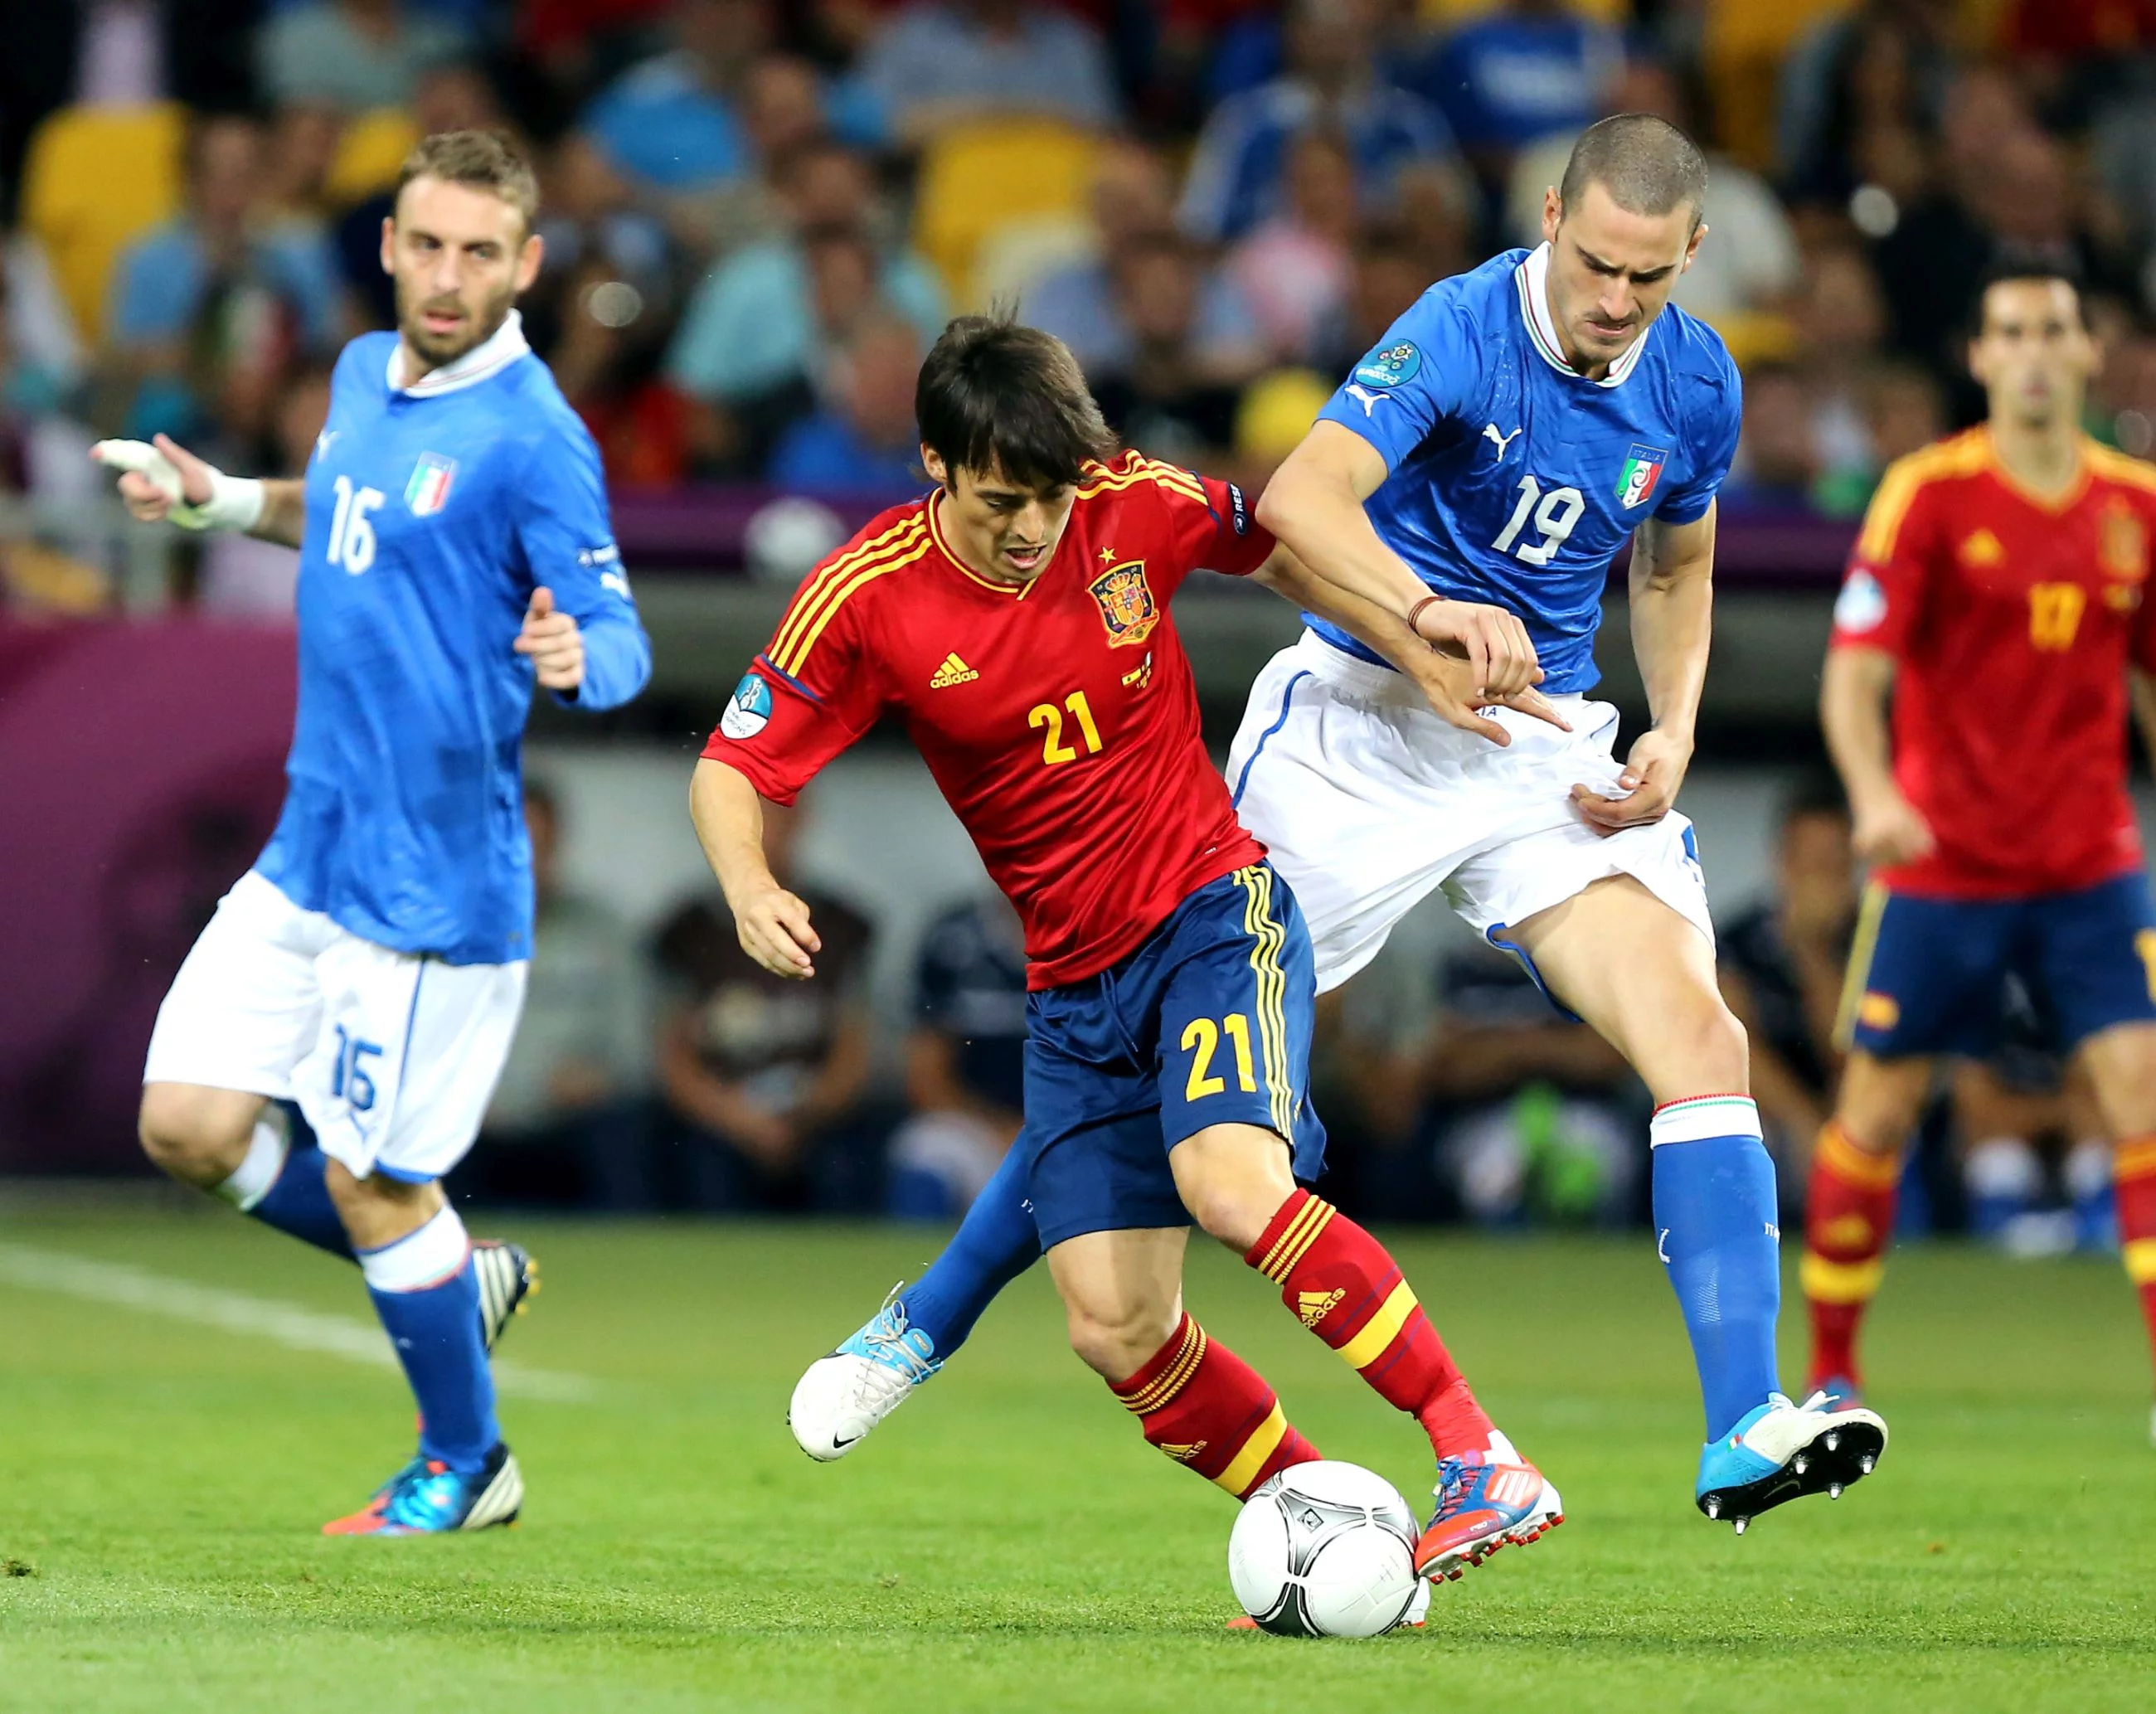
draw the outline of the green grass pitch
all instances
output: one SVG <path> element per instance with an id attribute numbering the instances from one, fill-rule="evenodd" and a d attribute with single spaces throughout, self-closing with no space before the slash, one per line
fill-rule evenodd
<path id="1" fill-rule="evenodd" d="M 792 1379 L 931 1253 L 939 1234 L 846 1229 L 516 1223 L 542 1259 L 546 1287 L 502 1355 L 594 1383 L 583 1400 L 506 1399 L 504 1417 L 531 1490 L 520 1528 L 439 1541 L 324 1540 L 316 1527 L 359 1502 L 408 1450 L 409 1404 L 392 1372 L 88 1298 L 0 1283 L 0 1708 L 29 1710 L 1240 1710 L 1727 1708 L 2147 1709 L 2156 1703 L 2156 1452 L 2149 1448 L 2148 1362 L 2131 1296 L 2115 1265 L 2020 1264 L 1945 1248 L 1897 1254 L 1873 1329 L 1875 1383 L 1894 1439 L 1879 1474 L 1836 1504 L 1806 1501 L 1763 1516 L 1742 1541 L 1690 1506 L 1699 1426 L 1681 1324 L 1648 1243 L 1402 1238 L 1399 1257 L 1497 1418 L 1563 1488 L 1570 1517 L 1556 1534 L 1438 1591 L 1429 1629 L 1366 1643 L 1305 1643 L 1224 1632 L 1229 1501 L 1144 1447 L 1130 1420 L 1064 1350 L 1055 1304 L 1038 1270 L 991 1312 L 968 1351 L 852 1459 L 823 1468 L 800 1457 L 782 1424 Z M 0 1263 L 30 1245 L 357 1319 L 367 1306 L 354 1274 L 212 1208 L 198 1216 L 106 1214 L 0 1217 Z M 1230 1257 L 1194 1250 L 1189 1299 L 1202 1320 L 1273 1378 L 1294 1419 L 1327 1450 L 1381 1470 L 1420 1504 L 1430 1479 L 1414 1426 L 1382 1407 Z"/>

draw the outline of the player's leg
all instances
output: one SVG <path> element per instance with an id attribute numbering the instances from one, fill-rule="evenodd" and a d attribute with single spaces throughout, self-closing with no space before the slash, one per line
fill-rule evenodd
<path id="1" fill-rule="evenodd" d="M 2035 984 L 2088 1075 L 2097 1108 L 2115 1143 L 2114 1171 L 2123 1260 L 2138 1294 L 2156 1354 L 2156 921 L 2145 880 L 2138 874 L 2097 887 L 2043 900 L 2031 908 L 2037 926 Z"/>
<path id="2" fill-rule="evenodd" d="M 1370 1233 L 1300 1185 L 1322 1173 L 1324 1134 L 1307 1098 L 1314 1003 L 1310 943 L 1294 895 L 1265 864 L 1233 874 L 1192 897 L 1177 917 L 1157 1003 L 1142 993 L 1145 972 L 1133 968 L 1119 985 L 1127 1006 L 1151 1003 L 1158 1048 L 1160 1121 L 1179 1199 L 1204 1230 L 1236 1251 L 1280 1291 L 1284 1306 L 1388 1402 L 1420 1424 L 1439 1461 L 1438 1514 L 1418 1553 L 1419 1566 L 1433 1575 L 1452 1576 L 1507 1542 L 1531 1542 L 1562 1518 L 1558 1496 L 1491 1425 L 1393 1258 Z"/>
<path id="3" fill-rule="evenodd" d="M 418 1453 L 362 1511 L 326 1527 L 330 1533 L 425 1533 L 511 1522 L 522 1502 L 522 1477 L 501 1434 L 482 1322 L 482 1271 L 462 1222 L 438 1183 L 470 1148 L 512 1039 L 524 989 L 525 966 L 453 966 L 398 953 L 341 933 L 316 962 L 323 993 L 323 1029 L 316 1049 L 294 1072 L 296 1097 L 331 1159 L 327 1182 L 382 1321 L 419 1406 Z"/>
<path id="4" fill-rule="evenodd" d="M 1186 1228 L 1100 1230 L 1069 1238 L 1049 1249 L 1047 1260 L 1065 1309 L 1071 1347 L 1135 1417 L 1148 1444 L 1240 1499 L 1281 1470 L 1318 1459 L 1319 1451 L 1290 1425 L 1272 1389 L 1254 1369 L 1204 1330 L 1183 1309 L 1180 1286 Z"/>
<path id="5" fill-rule="evenodd" d="M 969 1335 L 975 1322 L 1001 1290 L 1040 1258 L 1040 1238 L 1026 1202 L 1023 1155 L 1015 1144 L 968 1210 L 957 1233 L 919 1279 L 896 1289 L 879 1311 L 832 1352 L 809 1366 L 797 1384 L 789 1404 L 788 1424 L 804 1452 L 822 1462 L 844 1456 L 942 1367 Z"/>
<path id="6" fill-rule="evenodd" d="M 1749 1092 L 1746 1035 L 1719 993 L 1710 939 L 1630 873 L 1601 878 L 1560 903 L 1523 918 L 1500 942 L 1517 949 L 1552 994 L 1626 1055 L 1657 1104 L 1650 1131 L 1656 1239 L 1693 1345 L 1709 1432 L 1695 1497 L 1709 1517 L 1732 1516 L 1742 1527 L 1755 1512 L 1805 1492 L 1839 1490 L 1869 1470 L 1885 1444 L 1884 1427 L 1871 1412 L 1794 1405 L 1779 1390 L 1774 1339 L 1779 1306 L 1779 1218 L 1775 1177 Z"/>
<path id="7" fill-rule="evenodd" d="M 293 1146 L 285 1116 L 271 1098 L 290 1096 L 291 1072 L 313 1046 L 319 1029 L 320 1003 L 312 959 L 328 929 L 326 918 L 299 909 L 270 883 L 249 872 L 227 893 L 182 965 L 160 1008 L 146 1059 L 138 1128 L 142 1147 L 153 1162 L 175 1178 L 212 1192 L 258 1220 L 348 1260 L 352 1251 L 325 1188 L 325 1157 L 312 1145 Z"/>
<path id="8" fill-rule="evenodd" d="M 1852 1403 L 1861 1398 L 1862 1378 L 1856 1341 L 1863 1318 L 1884 1277 L 1884 1255 L 1892 1238 L 1903 1155 L 1934 1080 L 1936 1061 L 1923 1056 L 1882 1057 L 1854 1048 L 1845 1061 L 1834 1111 L 1817 1137 L 1810 1169 L 1805 1213 L 1805 1243 L 1799 1276 L 1809 1312 L 1812 1340 L 1807 1387 Z"/>
<path id="9" fill-rule="evenodd" d="M 1856 1336 L 1881 1280 L 1904 1155 L 1943 1057 L 1982 1058 L 1992 1049 L 1999 1021 L 1999 994 L 2010 966 L 2020 906 L 1908 897 L 1875 885 L 1866 891 L 1853 944 L 1837 1029 L 1849 1052 L 1834 1111 L 1815 1147 L 1807 1204 L 1806 1247 L 1800 1273 L 1813 1331 L 1811 1385 L 1853 1400 L 1861 1391 Z"/>

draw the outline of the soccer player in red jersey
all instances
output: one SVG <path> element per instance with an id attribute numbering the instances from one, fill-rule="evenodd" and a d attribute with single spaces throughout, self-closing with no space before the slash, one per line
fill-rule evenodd
<path id="1" fill-rule="evenodd" d="M 1296 1182 L 1316 1178 L 1325 1139 L 1306 1090 L 1314 991 L 1312 945 L 1295 900 L 1241 824 L 1202 742 L 1191 670 L 1167 606 L 1191 571 L 1255 573 L 1274 553 L 1240 490 L 1131 454 L 1110 461 L 1112 442 L 1067 350 L 1038 331 L 978 316 L 953 322 L 923 365 L 916 404 L 933 494 L 882 514 L 808 578 L 733 698 L 696 772 L 691 812 L 748 952 L 780 975 L 813 977 L 819 941 L 805 906 L 773 879 L 761 851 L 761 801 L 790 802 L 808 778 L 888 712 L 903 718 L 938 785 L 1025 923 L 1029 985 L 1023 1130 L 1014 1147 L 1040 1246 L 1066 1307 L 1072 1346 L 1140 1421 L 1147 1440 L 1239 1497 L 1317 1451 L 1289 1425 L 1270 1388 L 1183 1311 L 1179 1280 L 1192 1219 L 1273 1282 L 1287 1306 L 1388 1401 L 1419 1420 L 1440 1460 L 1469 1455 L 1529 1503 L 1450 1517 L 1428 1573 L 1450 1577 L 1508 1541 L 1531 1541 L 1559 1519 L 1554 1492 L 1492 1427 L 1391 1257 L 1372 1236 Z M 1454 603 L 1448 635 L 1485 621 L 1469 603 Z M 1462 665 L 1461 702 L 1492 675 Z M 1409 639 L 1393 593 L 1372 591 Z"/>
<path id="2" fill-rule="evenodd" d="M 2080 430 L 2084 392 L 2098 360 L 2072 281 L 2040 267 L 2000 273 L 1986 285 L 1969 360 L 1989 398 L 1988 423 L 1895 464 L 1872 501 L 1840 598 L 1822 691 L 1822 724 L 1853 806 L 1856 849 L 1874 866 L 1844 997 L 1842 1029 L 1851 1049 L 1834 1116 L 1821 1134 L 1812 1172 L 1802 1278 L 1814 1327 L 1813 1383 L 1851 1396 L 1861 1385 L 1855 1336 L 1881 1275 L 1901 1156 L 1943 1056 L 1983 1057 L 1993 1048 L 2004 978 L 2018 973 L 2085 1066 L 2112 1139 L 2125 1263 L 2156 1341 L 2156 934 L 2126 775 L 2129 700 L 2156 739 L 2148 690 L 2156 665 L 2156 612 L 2145 601 L 2156 519 L 2156 469 L 2092 443 Z"/>

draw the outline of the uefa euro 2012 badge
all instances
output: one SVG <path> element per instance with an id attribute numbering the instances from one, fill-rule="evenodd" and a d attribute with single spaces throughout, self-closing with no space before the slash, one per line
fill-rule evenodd
<path id="1" fill-rule="evenodd" d="M 752 672 L 744 675 L 733 692 L 720 722 L 720 731 L 726 736 L 737 742 L 752 739 L 766 728 L 774 705 L 770 686 L 761 676 Z"/>
<path id="2" fill-rule="evenodd" d="M 1367 387 L 1380 390 L 1389 389 L 1411 381 L 1419 372 L 1422 359 L 1417 346 L 1409 341 L 1401 341 L 1371 352 L 1354 369 L 1352 379 Z"/>

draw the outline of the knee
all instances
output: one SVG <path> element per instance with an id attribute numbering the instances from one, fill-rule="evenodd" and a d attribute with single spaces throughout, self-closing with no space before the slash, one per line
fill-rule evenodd
<path id="1" fill-rule="evenodd" d="M 198 1090 L 180 1085 L 146 1085 L 138 1115 L 138 1137 L 148 1159 L 169 1175 L 191 1183 L 213 1187 L 237 1171 L 245 1157 L 252 1137 L 256 1114 L 223 1090 Z"/>
<path id="2" fill-rule="evenodd" d="M 1240 1254 L 1247 1253 L 1258 1241 L 1270 1219 L 1285 1199 L 1286 1193 L 1275 1193 L 1273 1186 L 1230 1183 L 1204 1183 L 1190 1188 L 1186 1203 L 1195 1223 L 1207 1234 Z"/>
<path id="3" fill-rule="evenodd" d="M 1066 1305 L 1069 1339 L 1074 1352 L 1091 1368 L 1112 1383 L 1119 1383 L 1138 1372 L 1171 1337 L 1180 1320 L 1180 1303 L 1163 1308 L 1157 1305 L 1091 1306 L 1074 1303 Z"/>

